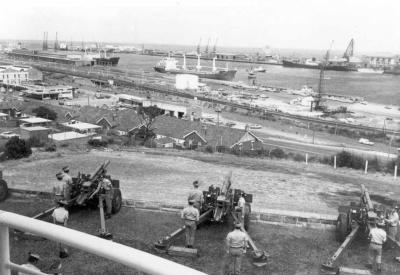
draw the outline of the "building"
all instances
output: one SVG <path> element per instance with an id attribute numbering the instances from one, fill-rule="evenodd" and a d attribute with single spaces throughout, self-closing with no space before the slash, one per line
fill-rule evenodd
<path id="1" fill-rule="evenodd" d="M 74 93 L 76 89 L 75 87 L 69 86 L 59 85 L 55 86 L 41 85 L 24 85 L 25 91 L 26 96 L 31 97 L 37 99 L 73 99 Z"/>
<path id="2" fill-rule="evenodd" d="M 20 121 L 20 127 L 27 127 L 42 126 L 44 127 L 49 125 L 52 121 L 50 120 L 39 117 L 29 117 L 27 118 L 21 118 Z"/>
<path id="3" fill-rule="evenodd" d="M 31 127 L 20 127 L 20 132 L 21 138 L 26 140 L 32 138 L 44 143 L 48 141 L 48 136 L 50 132 L 50 129 L 45 127 L 39 126 L 33 126 Z"/>
<path id="4" fill-rule="evenodd" d="M 143 101 L 143 107 L 156 106 L 164 111 L 163 112 L 163 113 L 172 117 L 181 118 L 199 119 L 202 115 L 202 108 L 200 104 L 178 103 L 159 100 L 151 100 L 147 99 Z"/>
<path id="5" fill-rule="evenodd" d="M 16 66 L 0 66 L 0 83 L 4 85 L 11 85 L 13 86 L 18 85 L 18 86 L 28 82 L 29 78 L 28 75 L 28 71 L 30 67 Z"/>
<path id="6" fill-rule="evenodd" d="M 126 94 L 119 94 L 118 97 L 118 101 L 121 106 L 131 108 L 137 108 L 143 106 L 143 101 L 146 99 L 144 98 Z"/>
<path id="7" fill-rule="evenodd" d="M 399 62 L 400 56 L 394 55 L 385 55 L 381 54 L 383 55 L 365 56 L 362 57 L 363 61 L 372 67 L 379 67 L 377 68 L 389 67 L 397 65 Z"/>
<path id="8" fill-rule="evenodd" d="M 63 127 L 67 130 L 71 131 L 71 130 L 82 134 L 93 135 L 101 131 L 101 126 L 89 123 L 73 120 L 71 120 L 71 121 L 63 123 L 61 123 L 62 127 Z"/>

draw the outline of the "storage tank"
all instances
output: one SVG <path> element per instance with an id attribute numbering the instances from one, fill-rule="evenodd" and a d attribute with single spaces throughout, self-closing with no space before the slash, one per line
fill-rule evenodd
<path id="1" fill-rule="evenodd" d="M 186 74 L 177 74 L 176 76 L 176 80 L 175 87 L 178 89 L 182 89 L 182 90 L 186 89 L 197 90 L 199 86 L 199 80 L 198 76 L 194 75 Z"/>

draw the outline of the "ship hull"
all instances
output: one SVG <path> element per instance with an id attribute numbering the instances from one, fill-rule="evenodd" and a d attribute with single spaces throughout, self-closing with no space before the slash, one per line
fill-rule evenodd
<path id="1" fill-rule="evenodd" d="M 200 78 L 205 78 L 210 79 L 221 80 L 230 81 L 234 79 L 236 74 L 236 70 L 230 70 L 224 71 L 220 70 L 216 72 L 197 71 L 187 70 L 167 70 L 163 67 L 154 66 L 154 70 L 161 73 L 178 74 L 187 74 L 196 75 Z"/>
<path id="2" fill-rule="evenodd" d="M 321 69 L 321 65 L 311 65 L 300 63 L 290 61 L 286 60 L 284 60 L 283 59 L 282 64 L 285 67 L 298 68 L 317 69 Z M 356 69 L 349 66 L 337 65 L 328 65 L 323 69 L 327 70 L 340 71 L 356 71 Z"/>
<path id="3" fill-rule="evenodd" d="M 101 58 L 95 58 L 95 63 L 96 65 L 109 66 L 117 66 L 119 61 L 120 57 L 105 57 Z"/>
<path id="4" fill-rule="evenodd" d="M 400 75 L 400 69 L 385 69 L 383 73 L 385 74 Z"/>

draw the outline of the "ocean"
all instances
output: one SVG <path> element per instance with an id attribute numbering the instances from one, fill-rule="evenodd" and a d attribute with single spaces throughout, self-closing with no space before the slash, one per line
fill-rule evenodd
<path id="1" fill-rule="evenodd" d="M 326 71 L 323 86 L 323 93 L 362 97 L 367 101 L 389 105 L 395 105 L 400 106 L 400 76 L 390 75 L 366 74 L 355 72 L 348 72 Z M 299 89 L 304 85 L 310 86 L 317 90 L 319 79 L 319 70 L 291 68 L 273 65 L 261 65 L 267 70 L 266 73 L 258 73 L 256 81 L 257 85 L 263 85 Z M 153 66 L 163 57 L 128 54 L 120 54 L 120 61 L 118 67 L 130 70 L 153 72 Z M 272 49 L 273 54 L 284 56 L 314 57 L 321 58 L 325 52 L 321 50 L 276 49 Z M 236 81 L 248 82 L 247 74 L 247 70 L 253 67 L 258 67 L 258 64 L 238 63 L 229 62 L 228 64 L 230 68 L 237 68 Z M 166 51 L 171 50 L 191 52 L 195 50 L 196 46 L 144 44 L 145 48 L 165 50 Z M 261 52 L 261 48 L 248 48 L 218 47 L 219 51 L 242 53 L 250 53 Z M 33 48 L 40 49 L 42 41 L 24 41 L 22 45 L 28 48 Z M 196 66 L 196 60 L 192 59 L 187 59 L 187 65 Z M 201 61 L 202 66 L 212 66 L 212 61 Z M 226 67 L 226 62 L 217 62 L 217 67 Z M 340 56 L 340 52 L 333 52 L 331 56 Z M 140 48 L 143 46 L 135 44 L 136 47 Z M 181 59 L 178 64 L 183 64 Z M 3 41 L 1 44 L 6 45 Z M 50 41 L 48 45 L 52 45 Z"/>

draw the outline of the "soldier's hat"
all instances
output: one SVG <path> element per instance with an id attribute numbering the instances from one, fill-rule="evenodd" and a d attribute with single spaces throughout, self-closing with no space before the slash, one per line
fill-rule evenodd
<path id="1" fill-rule="evenodd" d="M 69 167 L 67 166 L 65 166 L 61 169 L 65 172 L 69 172 Z"/>
<path id="2" fill-rule="evenodd" d="M 236 229 L 240 229 L 241 227 L 241 223 L 235 223 L 235 227 Z"/>
<path id="3" fill-rule="evenodd" d="M 56 172 L 56 177 L 59 178 L 61 178 L 63 174 L 62 172 L 58 172 L 57 174 Z"/>
<path id="4" fill-rule="evenodd" d="M 29 252 L 28 255 L 28 262 L 35 262 L 40 260 L 40 256 L 37 254 L 36 254 Z"/>
<path id="5" fill-rule="evenodd" d="M 62 206 L 66 206 L 67 205 L 67 201 L 63 200 L 59 200 L 57 201 L 58 205 Z"/>
<path id="6" fill-rule="evenodd" d="M 195 203 L 195 200 L 191 199 L 189 199 L 188 202 L 191 206 L 192 205 Z"/>
<path id="7" fill-rule="evenodd" d="M 194 186 L 198 187 L 199 185 L 199 181 L 197 180 L 196 179 L 193 183 Z"/>

